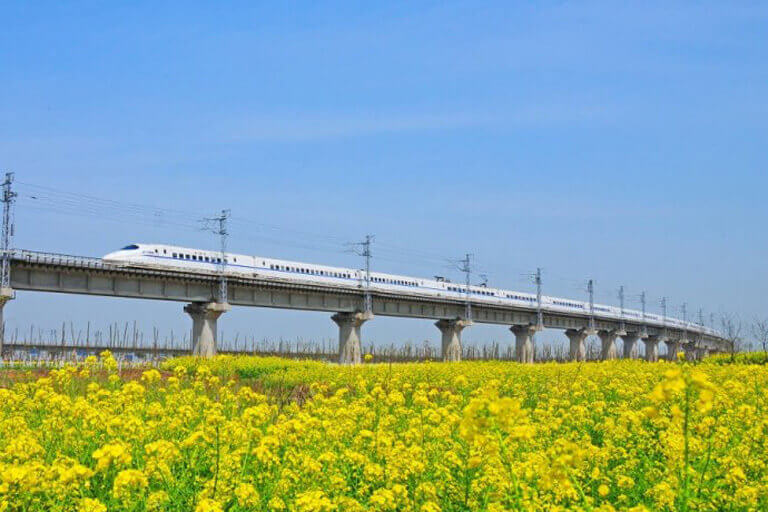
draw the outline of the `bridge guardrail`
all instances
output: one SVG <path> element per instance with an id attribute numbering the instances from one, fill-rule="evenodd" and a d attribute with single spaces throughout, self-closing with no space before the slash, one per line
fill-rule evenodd
<path id="1" fill-rule="evenodd" d="M 40 251 L 34 251 L 23 249 L 11 249 L 7 251 L 11 260 L 35 263 L 41 263 L 76 266 L 82 268 L 102 269 L 106 270 L 123 269 L 127 267 L 119 264 L 107 263 L 98 257 L 79 256 L 61 253 L 55 253 Z M 688 328 L 701 333 L 722 338 L 722 336 L 717 330 L 704 326 L 689 323 Z M 186 270 L 184 274 L 199 274 L 196 272 Z M 209 276 L 212 274 L 204 273 L 198 273 L 201 275 Z M 0 254 L 4 254 L 1 250 Z"/>
<path id="2" fill-rule="evenodd" d="M 23 261 L 27 262 L 36 263 L 66 264 L 79 266 L 89 268 L 114 268 L 114 266 L 104 263 L 101 258 L 93 257 L 78 256 L 60 253 L 53 253 L 20 249 L 12 249 L 9 251 L 11 260 Z"/>

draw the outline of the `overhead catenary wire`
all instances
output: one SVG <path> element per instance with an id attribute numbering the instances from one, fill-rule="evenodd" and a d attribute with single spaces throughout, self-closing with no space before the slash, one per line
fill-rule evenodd
<path id="1" fill-rule="evenodd" d="M 18 192 L 17 204 L 24 210 L 70 215 L 104 221 L 145 226 L 157 229 L 170 229 L 198 232 L 200 226 L 195 221 L 201 212 L 140 204 L 58 189 L 50 186 L 15 180 L 14 184 Z M 350 238 L 339 235 L 318 233 L 307 230 L 285 227 L 233 215 L 229 220 L 234 239 L 332 254 L 344 254 L 344 243 Z M 376 240 L 376 260 L 427 269 L 446 268 L 458 269 L 439 253 L 428 249 L 409 247 L 383 240 Z M 486 283 L 488 275 L 510 275 L 527 271 L 522 269 L 513 269 L 506 265 L 473 261 L 470 275 L 479 277 Z M 554 290 L 565 287 L 571 291 L 583 290 L 584 281 L 547 271 L 548 289 Z M 595 296 L 615 302 L 615 296 L 605 291 L 609 287 L 602 287 L 600 291 L 595 290 Z M 533 284 L 529 279 L 520 278 L 514 282 Z"/>

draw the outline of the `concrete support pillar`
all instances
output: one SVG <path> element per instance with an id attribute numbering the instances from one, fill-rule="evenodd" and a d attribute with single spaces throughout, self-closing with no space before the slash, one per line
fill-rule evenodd
<path id="1" fill-rule="evenodd" d="M 653 335 L 644 339 L 645 347 L 645 357 L 646 361 L 653 362 L 658 362 L 658 346 L 660 342 L 665 340 L 666 338 L 657 335 Z"/>
<path id="2" fill-rule="evenodd" d="M 618 332 L 613 330 L 609 331 L 605 330 L 598 331 L 598 336 L 601 341 L 601 360 L 607 360 L 616 359 L 618 356 L 618 352 L 615 341 L 619 334 Z"/>
<path id="3" fill-rule="evenodd" d="M 682 349 L 682 343 L 680 339 L 666 339 L 665 342 L 667 349 L 667 360 L 672 361 L 677 361 L 677 353 Z"/>
<path id="4" fill-rule="evenodd" d="M 632 332 L 625 335 L 621 336 L 623 343 L 623 358 L 630 359 L 636 359 L 638 356 L 638 341 L 640 338 L 640 334 Z"/>
<path id="5" fill-rule="evenodd" d="M 6 303 L 14 298 L 14 290 L 11 288 L 0 288 L 0 361 L 3 357 L 4 340 L 5 334 L 5 327 L 3 311 Z"/>
<path id="6" fill-rule="evenodd" d="M 338 313 L 332 316 L 332 320 L 339 326 L 339 364 L 346 365 L 354 365 L 361 364 L 362 360 L 362 353 L 360 337 L 361 326 L 373 316 L 369 314 L 363 313 Z"/>
<path id="7" fill-rule="evenodd" d="M 216 353 L 217 321 L 222 314 L 231 309 L 230 305 L 226 303 L 216 303 L 214 302 L 202 303 L 190 303 L 184 307 L 184 311 L 191 316 L 193 321 L 192 342 L 192 354 L 197 356 L 206 357 L 213 357 Z"/>
<path id="8" fill-rule="evenodd" d="M 449 320 L 443 319 L 436 322 L 435 324 L 442 333 L 442 353 L 443 361 L 449 362 L 454 361 L 460 361 L 462 357 L 461 332 L 466 327 L 472 324 L 471 321 L 456 319 L 458 320 Z"/>
<path id="9" fill-rule="evenodd" d="M 516 361 L 523 363 L 533 363 L 535 350 L 534 351 L 533 336 L 537 329 L 532 325 L 513 325 L 510 329 L 515 336 L 516 342 Z"/>
<path id="10" fill-rule="evenodd" d="M 587 329 L 571 329 L 564 331 L 570 342 L 570 361 L 586 361 L 586 352 L 585 341 L 590 333 Z"/>

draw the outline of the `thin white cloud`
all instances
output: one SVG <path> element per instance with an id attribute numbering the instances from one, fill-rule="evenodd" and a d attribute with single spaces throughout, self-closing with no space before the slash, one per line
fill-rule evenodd
<path id="1" fill-rule="evenodd" d="M 611 110 L 605 107 L 589 105 L 567 106 L 551 104 L 521 108 L 517 111 L 492 113 L 476 112 L 438 113 L 432 114 L 365 114 L 357 116 L 299 117 L 254 117 L 229 126 L 222 138 L 232 142 L 267 141 L 310 141 L 394 134 L 425 133 L 461 129 L 486 127 L 501 129 L 519 126 L 586 122 L 605 119 Z"/>

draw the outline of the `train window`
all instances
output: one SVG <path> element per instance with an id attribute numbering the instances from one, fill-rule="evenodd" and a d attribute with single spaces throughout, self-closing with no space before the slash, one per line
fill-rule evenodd
<path id="1" fill-rule="evenodd" d="M 135 250 L 139 249 L 139 246 L 134 244 L 132 244 L 122 248 L 121 250 Z"/>

